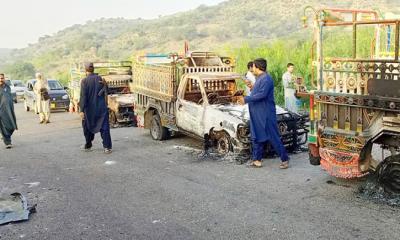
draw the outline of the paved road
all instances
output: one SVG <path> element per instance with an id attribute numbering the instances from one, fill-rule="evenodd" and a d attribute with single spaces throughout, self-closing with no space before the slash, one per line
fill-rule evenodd
<path id="1" fill-rule="evenodd" d="M 17 113 L 20 129 L 14 136 L 15 149 L 11 150 L 0 149 L 0 193 L 22 192 L 31 203 L 38 203 L 37 212 L 26 222 L 0 226 L 0 239 L 163 239 L 391 239 L 400 239 L 400 209 L 374 203 L 359 197 L 356 191 L 360 182 L 355 181 L 347 182 L 331 178 L 317 167 L 310 166 L 307 161 L 307 154 L 292 155 L 292 168 L 285 170 L 278 170 L 278 159 L 268 159 L 263 169 L 251 169 L 222 160 L 198 160 L 189 148 L 201 144 L 189 138 L 182 137 L 164 142 L 153 142 L 146 130 L 132 128 L 112 129 L 114 154 L 104 155 L 97 136 L 94 152 L 85 153 L 78 150 L 83 141 L 79 119 L 74 115 L 63 113 L 53 114 L 51 125 L 39 125 L 33 113 L 22 112 L 22 104 L 17 104 Z"/>

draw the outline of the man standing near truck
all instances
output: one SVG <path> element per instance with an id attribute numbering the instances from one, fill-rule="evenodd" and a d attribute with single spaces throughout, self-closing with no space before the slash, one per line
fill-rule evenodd
<path id="1" fill-rule="evenodd" d="M 295 95 L 296 92 L 295 87 L 295 82 L 293 78 L 294 67 L 294 63 L 288 63 L 287 66 L 287 71 L 283 74 L 282 79 L 284 88 L 285 108 L 289 111 L 296 113 L 298 113 L 298 100 L 296 96 Z"/>
<path id="2" fill-rule="evenodd" d="M 12 148 L 11 137 L 14 131 L 17 130 L 16 118 L 15 116 L 13 98 L 11 92 L 11 88 L 6 83 L 4 74 L 0 73 L 0 130 L 1 136 L 5 145 L 6 145 L 6 149 Z"/>
<path id="3" fill-rule="evenodd" d="M 250 127 L 252 143 L 252 161 L 249 166 L 260 168 L 258 167 L 262 167 L 262 162 L 264 151 L 264 146 L 269 142 L 280 157 L 282 161 L 280 165 L 280 169 L 286 169 L 289 167 L 288 162 L 289 158 L 285 148 L 282 143 L 277 125 L 275 100 L 274 99 L 274 83 L 272 77 L 266 72 L 267 66 L 267 61 L 261 58 L 254 60 L 253 70 L 257 79 L 250 95 L 244 98 L 244 103 L 249 104 L 250 120 Z"/>
<path id="4" fill-rule="evenodd" d="M 94 68 L 93 63 L 86 63 L 85 68 L 87 77 L 81 81 L 80 109 L 80 113 L 82 120 L 82 126 L 86 142 L 82 150 L 88 151 L 92 151 L 92 142 L 96 133 L 100 132 L 103 141 L 104 153 L 108 154 L 112 152 L 112 143 L 110 134 L 109 115 L 106 101 L 107 95 L 107 87 L 105 81 L 99 76 L 94 73 Z"/>
<path id="5" fill-rule="evenodd" d="M 249 96 L 253 87 L 255 83 L 256 79 L 253 73 L 253 61 L 250 61 L 247 65 L 248 71 L 245 76 L 246 90 L 246 96 Z"/>

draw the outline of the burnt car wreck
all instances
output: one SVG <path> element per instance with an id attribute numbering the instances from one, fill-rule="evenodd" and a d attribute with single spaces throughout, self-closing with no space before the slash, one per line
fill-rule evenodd
<path id="1" fill-rule="evenodd" d="M 155 63 L 147 64 L 140 62 L 135 63 L 133 70 L 134 75 L 131 87 L 132 91 L 135 95 L 135 112 L 139 126 L 149 129 L 153 140 L 166 140 L 174 133 L 179 132 L 204 141 L 205 152 L 214 149 L 221 155 L 232 153 L 238 156 L 237 160 L 241 163 L 248 160 L 242 156 L 248 156 L 251 151 L 251 141 L 249 123 L 250 116 L 247 105 L 241 105 L 237 102 L 244 92 L 238 88 L 238 82 L 243 81 L 242 76 L 233 71 L 232 62 L 220 57 L 214 53 L 206 52 L 193 52 L 185 57 L 171 56 L 171 61 L 166 63 Z M 293 151 L 300 145 L 304 144 L 307 138 L 306 122 L 305 118 L 277 107 L 279 129 L 281 130 L 282 140 L 289 151 Z"/>
<path id="2" fill-rule="evenodd" d="M 236 159 L 240 163 L 246 162 L 251 154 L 251 139 L 248 112 L 246 107 L 240 111 L 238 110 L 237 106 L 226 107 L 221 106 L 220 109 L 223 111 L 243 119 L 244 124 L 239 124 L 236 130 L 236 139 L 229 139 L 225 132 L 222 130 L 211 129 L 209 134 L 204 135 L 204 151 L 207 152 L 213 149 L 217 150 L 218 153 L 222 154 L 226 154 L 231 151 L 234 152 L 232 146 L 238 145 L 235 141 L 242 143 L 245 147 L 236 151 L 241 156 Z M 302 115 L 285 110 L 278 106 L 276 106 L 277 110 L 277 122 L 279 131 L 281 136 L 281 140 L 288 152 L 294 153 L 303 149 L 302 147 L 307 143 L 308 135 L 308 115 Z M 266 144 L 264 157 L 270 157 L 276 154 L 270 144 Z M 219 124 L 228 128 L 230 127 L 230 122 L 224 121 Z M 230 129 L 234 129 L 233 124 Z"/>

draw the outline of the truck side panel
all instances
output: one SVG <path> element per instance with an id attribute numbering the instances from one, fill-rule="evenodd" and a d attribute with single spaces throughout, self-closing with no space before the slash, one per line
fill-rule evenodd
<path id="1" fill-rule="evenodd" d="M 133 82 L 131 86 L 131 90 L 135 93 L 142 94 L 149 97 L 163 101 L 170 102 L 174 100 L 175 94 L 175 87 L 177 80 L 177 70 L 175 65 L 167 64 L 163 65 L 159 64 L 151 64 L 135 63 L 133 73 Z"/>

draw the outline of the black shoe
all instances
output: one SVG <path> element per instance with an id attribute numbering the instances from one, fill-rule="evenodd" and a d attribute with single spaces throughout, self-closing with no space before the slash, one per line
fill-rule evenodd
<path id="1" fill-rule="evenodd" d="M 87 152 L 91 152 L 92 150 L 92 146 L 89 146 L 86 144 L 82 146 L 81 149 L 83 151 Z"/>

